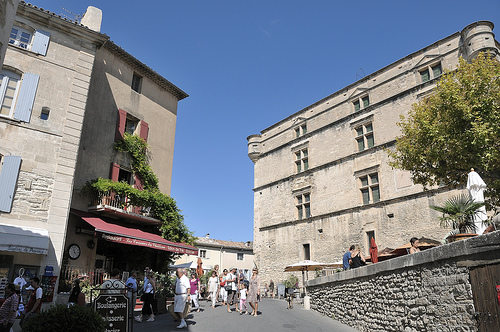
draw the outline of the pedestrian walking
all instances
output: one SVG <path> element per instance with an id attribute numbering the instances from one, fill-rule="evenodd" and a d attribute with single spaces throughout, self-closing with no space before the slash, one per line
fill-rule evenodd
<path id="1" fill-rule="evenodd" d="M 227 299 L 226 283 L 226 278 L 228 273 L 227 269 L 224 269 L 222 274 L 220 277 L 220 294 L 222 305 L 226 305 Z"/>
<path id="2" fill-rule="evenodd" d="M 253 311 L 252 311 L 251 315 L 256 316 L 257 316 L 258 308 L 258 302 L 260 295 L 260 280 L 258 274 L 258 270 L 257 268 L 253 268 L 252 272 L 252 276 L 250 277 L 249 284 L 249 289 L 247 299 L 247 301 L 250 305 Z"/>
<path id="3" fill-rule="evenodd" d="M 147 322 L 154 322 L 155 318 L 153 310 L 154 302 L 154 296 L 156 289 L 156 281 L 154 275 L 152 271 L 148 271 L 145 278 L 143 288 L 143 293 L 141 297 L 143 302 L 143 306 L 140 315 L 133 318 L 138 322 L 142 322 L 143 317 L 148 316 Z"/>
<path id="4" fill-rule="evenodd" d="M 239 292 L 240 296 L 240 314 L 243 314 L 243 306 L 245 308 L 245 312 L 244 313 L 246 313 L 248 312 L 247 303 L 247 289 L 245 283 L 240 283 L 240 288 Z"/>
<path id="5" fill-rule="evenodd" d="M 186 275 L 186 270 L 178 268 L 176 272 L 177 278 L 175 287 L 174 308 L 174 312 L 180 317 L 181 321 L 180 325 L 176 327 L 180 329 L 188 326 L 185 320 L 184 311 L 186 304 L 186 302 L 190 301 L 190 283 L 188 278 Z"/>
<path id="6" fill-rule="evenodd" d="M 200 293 L 200 281 L 197 277 L 196 272 L 194 269 L 191 274 L 190 285 L 190 297 L 192 302 L 193 302 L 196 312 L 200 312 L 200 308 L 198 300 L 198 296 Z"/>
<path id="7" fill-rule="evenodd" d="M 125 284 L 127 289 L 127 297 L 129 300 L 130 305 L 129 312 L 130 317 L 133 316 L 134 311 L 137 299 L 137 293 L 138 289 L 137 280 L 137 271 L 133 270 L 130 273 L 130 277 L 126 280 Z"/>
<path id="8" fill-rule="evenodd" d="M 219 289 L 219 280 L 216 274 L 216 271 L 212 271 L 212 274 L 210 278 L 209 279 L 208 284 L 209 288 L 210 296 L 212 303 L 211 307 L 214 308 L 217 300 L 217 296 Z"/>
<path id="9" fill-rule="evenodd" d="M 227 274 L 226 279 L 226 283 L 227 299 L 226 304 L 227 302 L 227 309 L 228 313 L 231 313 L 231 305 L 235 305 L 235 310 L 239 312 L 238 306 L 237 303 L 237 279 L 236 270 L 237 270 L 234 266 L 231 270 L 231 272 Z"/>
<path id="10" fill-rule="evenodd" d="M 9 283 L 5 288 L 5 296 L 6 296 L 5 300 L 0 308 L 0 332 L 9 332 L 14 323 L 16 317 L 19 304 L 19 297 L 16 291 L 16 287 L 13 283 Z"/>

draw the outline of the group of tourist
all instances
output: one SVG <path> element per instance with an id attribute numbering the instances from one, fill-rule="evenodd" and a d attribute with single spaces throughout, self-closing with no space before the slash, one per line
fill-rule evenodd
<path id="1" fill-rule="evenodd" d="M 366 265 L 366 260 L 362 254 L 361 249 L 359 245 L 351 245 L 349 249 L 343 256 L 342 262 L 344 271 L 345 270 L 356 268 Z M 410 247 L 407 253 L 412 254 L 420 252 L 419 245 L 419 240 L 415 237 L 410 238 Z M 373 243 L 373 238 L 372 241 Z"/>
<path id="2" fill-rule="evenodd" d="M 218 269 L 218 265 L 217 264 L 212 272 L 208 282 L 209 290 L 209 296 L 211 300 L 211 307 L 214 308 L 219 300 L 223 306 L 227 306 L 228 313 L 232 313 L 231 306 L 235 305 L 235 310 L 241 314 L 246 313 L 257 317 L 258 307 L 258 302 L 260 299 L 260 280 L 257 268 L 252 269 L 252 275 L 249 280 L 246 280 L 242 272 L 238 273 L 236 267 L 229 270 L 225 269 L 219 276 Z M 247 304 L 251 307 L 252 311 L 251 314 L 248 309 Z"/>
<path id="3" fill-rule="evenodd" d="M 28 300 L 25 307 L 22 305 L 21 296 L 21 289 L 20 285 L 13 283 L 7 284 L 4 289 L 5 293 L 5 297 L 0 302 L 1 305 L 0 310 L 0 332 L 9 332 L 14 323 L 15 318 L 19 315 L 22 316 L 20 324 L 22 327 L 27 321 L 32 319 L 40 312 L 43 292 L 40 286 L 40 281 L 38 277 L 32 277 L 30 280 L 30 285 L 26 289 L 28 292 Z"/>

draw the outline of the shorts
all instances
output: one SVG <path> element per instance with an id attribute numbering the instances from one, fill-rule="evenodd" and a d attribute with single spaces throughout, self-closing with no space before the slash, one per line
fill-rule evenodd
<path id="1" fill-rule="evenodd" d="M 186 305 L 188 295 L 186 294 L 182 294 L 180 295 L 175 295 L 174 302 L 174 312 L 179 313 L 183 313 L 185 308 L 185 303 Z"/>

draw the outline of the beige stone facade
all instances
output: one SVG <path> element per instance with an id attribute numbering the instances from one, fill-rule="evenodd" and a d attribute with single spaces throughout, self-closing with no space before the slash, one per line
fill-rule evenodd
<path id="1" fill-rule="evenodd" d="M 198 257 L 202 259 L 202 266 L 205 271 L 213 269 L 215 265 L 219 265 L 219 271 L 228 270 L 234 267 L 243 272 L 247 279 L 251 276 L 251 268 L 255 267 L 255 258 L 253 252 L 253 244 L 251 241 L 245 242 L 239 242 L 211 239 L 208 235 L 204 237 L 198 237 L 195 244 L 199 251 L 198 256 L 183 255 L 178 259 L 176 260 L 175 265 L 186 263 L 197 263 Z"/>
<path id="2" fill-rule="evenodd" d="M 441 240 L 449 230 L 439 227 L 438 214 L 429 208 L 430 204 L 438 205 L 457 191 L 446 188 L 434 188 L 425 192 L 421 186 L 412 184 L 409 172 L 392 169 L 388 164 L 388 156 L 385 150 L 392 147 L 399 132 L 396 125 L 400 116 L 410 109 L 411 105 L 430 93 L 443 70 L 456 68 L 460 56 L 470 60 L 480 51 L 488 50 L 498 56 L 499 43 L 494 40 L 492 22 L 481 21 L 470 25 L 463 30 L 434 43 L 373 73 L 265 129 L 260 134 L 248 136 L 248 154 L 254 163 L 254 250 L 263 280 L 284 280 L 289 275 L 282 272 L 285 266 L 306 259 L 324 262 L 337 262 L 350 245 L 359 244 L 366 255 L 370 236 L 374 236 L 380 250 L 386 247 L 394 248 L 408 242 L 410 238 L 424 236 Z"/>
<path id="3" fill-rule="evenodd" d="M 64 19 L 50 12 L 20 1 L 12 26 L 5 29 L 12 29 L 1 73 L 0 104 L 0 213 L 0 277 L 13 281 L 21 267 L 28 269 L 32 275 L 43 276 L 47 265 L 53 267 L 53 272 L 62 282 L 56 284 L 55 300 L 65 299 L 57 294 L 57 286 L 69 287 L 74 276 L 96 276 L 94 282 L 102 282 L 102 273 L 114 267 L 129 271 L 139 266 L 131 266 L 131 257 L 122 254 L 126 248 L 137 253 L 136 262 L 141 260 L 140 249 L 174 251 L 180 247 L 150 236 L 158 236 L 160 221 L 145 207 L 119 205 L 128 199 L 109 193 L 108 198 L 113 198 L 118 205 L 108 205 L 80 195 L 80 189 L 86 182 L 100 177 L 117 181 L 126 181 L 137 189 L 142 190 L 142 183 L 133 171 L 129 154 L 116 152 L 112 146 L 125 132 L 139 136 L 148 142 L 152 169 L 158 177 L 160 191 L 166 195 L 170 192 L 178 101 L 187 97 L 187 94 L 114 43 L 104 34 L 100 33 L 101 10 L 90 6 L 80 23 Z M 83 220 L 83 215 L 95 218 L 105 225 L 119 227 L 129 226 L 135 237 L 123 238 L 121 243 L 110 243 L 91 225 Z"/>
<path id="4" fill-rule="evenodd" d="M 2 263 L 0 276 L 13 280 L 22 266 L 33 275 L 42 275 L 46 266 L 52 266 L 57 276 L 64 249 L 64 243 L 78 149 L 92 69 L 97 48 L 108 38 L 79 24 L 64 20 L 21 1 L 12 17 L 11 27 L 4 27 L 10 32 L 1 74 L 0 157 L 2 164 L 0 172 L 0 199 L 1 203 L 0 226 L 2 235 L 0 253 Z"/>

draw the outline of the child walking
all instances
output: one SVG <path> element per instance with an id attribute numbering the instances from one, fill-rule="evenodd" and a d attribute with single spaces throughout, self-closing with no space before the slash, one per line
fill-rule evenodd
<path id="1" fill-rule="evenodd" d="M 245 283 L 240 283 L 240 291 L 239 289 L 240 295 L 240 315 L 243 314 L 243 305 L 245 308 L 245 313 L 247 313 L 247 304 L 246 299 L 247 291 Z"/>

